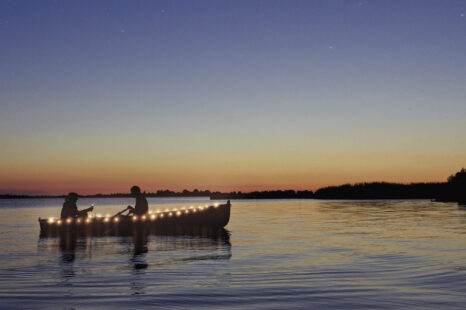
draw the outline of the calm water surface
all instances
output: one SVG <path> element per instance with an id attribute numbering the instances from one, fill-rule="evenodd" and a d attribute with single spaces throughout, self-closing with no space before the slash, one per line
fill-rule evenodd
<path id="1" fill-rule="evenodd" d="M 464 309 L 466 302 L 466 209 L 455 204 L 433 203 L 426 201 L 318 201 L 314 200 L 232 201 L 232 216 L 227 228 L 230 233 L 230 240 L 189 237 L 150 236 L 144 250 L 134 244 L 131 237 L 79 238 L 74 250 L 63 250 L 58 239 L 40 238 L 37 217 L 58 216 L 62 201 L 58 199 L 25 200 L 0 200 L 0 307 L 8 309 L 41 308 L 113 308 L 136 309 L 147 307 L 176 308 L 225 308 L 252 309 L 313 308 Z M 78 201 L 80 208 L 95 204 L 95 213 L 115 213 L 133 201 L 129 199 L 82 199 Z M 207 199 L 156 199 L 149 199 L 151 209 L 206 204 Z"/>

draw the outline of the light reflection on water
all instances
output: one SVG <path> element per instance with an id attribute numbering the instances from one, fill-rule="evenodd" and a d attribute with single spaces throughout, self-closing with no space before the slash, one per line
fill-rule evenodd
<path id="1" fill-rule="evenodd" d="M 455 204 L 445 204 L 422 201 L 319 201 L 312 200 L 233 201 L 231 221 L 227 227 L 231 235 L 229 239 L 188 236 L 158 236 L 79 238 L 71 241 L 39 237 L 37 218 L 58 214 L 61 200 L 45 200 L 34 206 L 31 201 L 17 200 L 12 206 L 6 201 L 0 201 L 0 299 L 3 308 L 22 308 L 26 305 L 32 308 L 138 308 L 151 306 L 188 308 L 307 308 L 311 306 L 319 308 L 463 308 L 466 299 L 466 210 Z M 77 201 L 82 208 L 94 202 L 99 213 L 114 213 L 133 201 L 117 199 L 94 199 Z M 151 208 L 179 207 L 190 204 L 206 204 L 206 199 L 164 200 L 150 199 Z"/>

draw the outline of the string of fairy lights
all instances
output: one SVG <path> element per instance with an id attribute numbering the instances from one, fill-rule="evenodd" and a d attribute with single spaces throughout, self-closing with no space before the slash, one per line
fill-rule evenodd
<path id="1" fill-rule="evenodd" d="M 135 215 L 131 216 L 110 216 L 110 213 L 103 216 L 101 214 L 91 215 L 85 218 L 78 218 L 56 219 L 53 217 L 49 217 L 47 221 L 50 224 L 59 226 L 63 224 L 69 225 L 74 223 L 77 224 L 88 224 L 101 222 L 106 223 L 118 223 L 124 218 L 130 217 L 132 222 L 138 222 L 153 221 L 170 218 L 174 218 L 192 215 L 204 212 L 210 210 L 218 208 L 220 204 L 213 204 L 215 205 L 194 206 L 169 209 L 168 208 L 164 210 L 158 209 L 154 211 L 151 210 L 146 214 L 139 216 Z"/>

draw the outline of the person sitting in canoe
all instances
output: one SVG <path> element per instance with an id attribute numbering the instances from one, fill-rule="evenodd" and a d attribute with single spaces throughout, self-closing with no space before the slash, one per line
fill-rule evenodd
<path id="1" fill-rule="evenodd" d="M 78 199 L 78 194 L 74 192 L 70 192 L 66 198 L 61 211 L 61 219 L 69 218 L 72 217 L 72 218 L 79 217 L 87 217 L 87 213 L 92 211 L 93 210 L 93 206 L 83 210 L 78 210 L 76 203 Z"/>
<path id="2" fill-rule="evenodd" d="M 135 207 L 133 208 L 132 206 L 128 206 L 129 212 L 129 214 L 139 215 L 143 215 L 147 213 L 148 211 L 148 203 L 146 198 L 144 194 L 142 194 L 140 188 L 137 186 L 133 186 L 131 189 L 131 195 L 136 198 Z"/>

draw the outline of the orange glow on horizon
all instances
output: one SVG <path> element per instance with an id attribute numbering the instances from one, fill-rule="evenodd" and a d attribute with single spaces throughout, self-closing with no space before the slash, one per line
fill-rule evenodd
<path id="1" fill-rule="evenodd" d="M 19 179 L 13 182 L 4 183 L 0 182 L 1 193 L 59 195 L 74 191 L 84 195 L 95 194 L 128 193 L 131 186 L 136 184 L 140 186 L 143 191 L 152 192 L 159 190 L 169 190 L 180 192 L 185 189 L 192 191 L 193 189 L 227 192 L 236 191 L 249 192 L 253 191 L 294 189 L 295 190 L 316 190 L 322 187 L 352 183 L 383 181 L 388 182 L 401 183 L 424 182 L 444 182 L 449 175 L 455 172 L 453 169 L 451 173 L 438 173 L 427 177 L 420 174 L 409 175 L 398 177 L 394 174 L 386 174 L 385 178 L 382 174 L 372 173 L 362 176 L 342 175 L 338 176 L 328 175 L 316 175 L 312 176 L 302 175 L 273 175 L 269 176 L 239 175 L 222 177 L 218 176 L 206 176 L 204 183 L 202 177 L 192 177 L 180 178 L 175 181 L 170 178 L 159 178 L 156 182 L 152 182 L 147 178 L 132 178 L 133 181 L 129 182 L 124 178 L 114 178 L 110 180 L 89 178 L 53 179 L 44 180 L 38 179 L 23 181 Z"/>
<path id="2" fill-rule="evenodd" d="M 386 148 L 371 152 L 343 147 L 323 150 L 308 148 L 294 149 L 234 152 L 231 148 L 195 151 L 171 156 L 169 152 L 157 155 L 155 151 L 147 150 L 152 156 L 126 158 L 110 154 L 105 149 L 101 155 L 71 159 L 65 156 L 56 157 L 36 156 L 0 161 L 0 193 L 59 195 L 74 191 L 84 195 L 93 194 L 128 193 L 131 186 L 137 184 L 146 192 L 154 192 L 167 189 L 174 191 L 191 190 L 195 189 L 226 192 L 235 191 L 247 192 L 252 191 L 287 189 L 302 190 L 316 190 L 321 187 L 351 183 L 382 181 L 400 183 L 423 182 L 445 182 L 448 176 L 465 166 L 466 150 L 447 155 L 441 150 L 406 152 L 403 148 L 392 150 Z"/>

